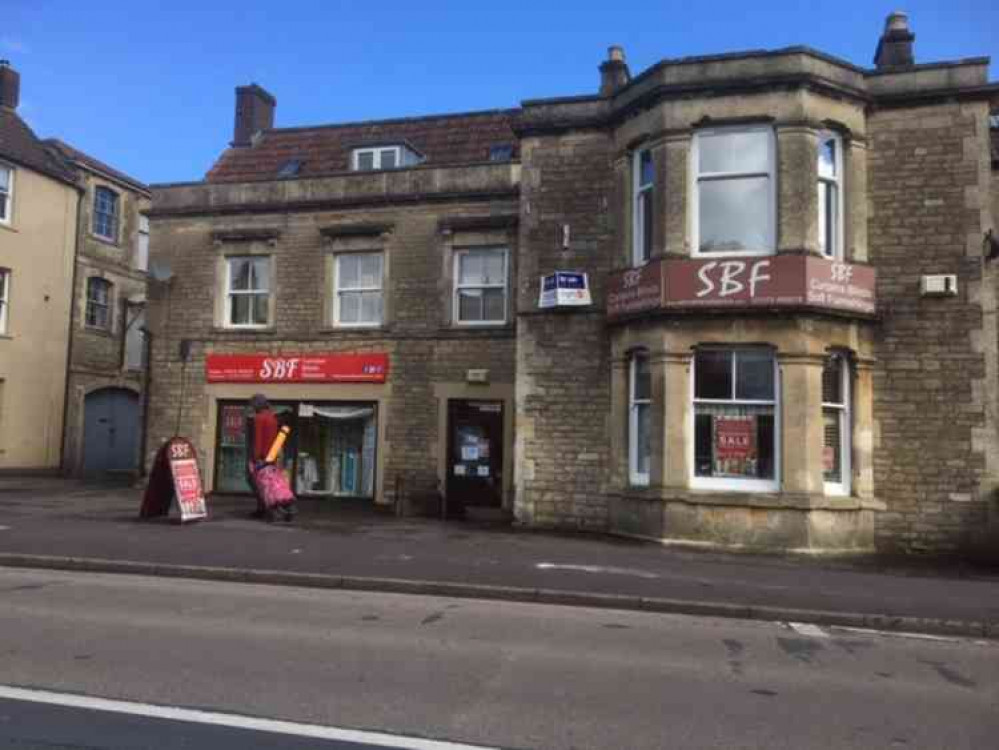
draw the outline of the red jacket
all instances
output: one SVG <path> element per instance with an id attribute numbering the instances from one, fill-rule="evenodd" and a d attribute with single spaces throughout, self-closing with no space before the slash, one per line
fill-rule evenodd
<path id="1" fill-rule="evenodd" d="M 270 448 L 278 434 L 279 429 L 276 416 L 272 410 L 266 409 L 255 414 L 254 419 L 253 457 L 254 461 L 264 461 Z"/>

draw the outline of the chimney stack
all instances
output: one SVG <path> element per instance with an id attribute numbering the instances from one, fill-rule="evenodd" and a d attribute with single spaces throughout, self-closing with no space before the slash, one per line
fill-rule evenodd
<path id="1" fill-rule="evenodd" d="M 916 35 L 909 29 L 908 16 L 903 12 L 897 11 L 890 14 L 887 18 L 884 32 L 879 40 L 874 59 L 877 70 L 908 67 L 914 65 L 913 43 Z"/>
<path id="2" fill-rule="evenodd" d="M 601 96 L 610 96 L 625 86 L 631 79 L 630 71 L 625 61 L 625 55 L 622 47 L 615 45 L 608 48 L 608 59 L 599 66 L 601 78 L 601 83 L 599 92 Z"/>
<path id="3" fill-rule="evenodd" d="M 257 84 L 253 83 L 247 86 L 236 87 L 236 99 L 234 137 L 231 145 L 235 147 L 243 147 L 250 146 L 254 135 L 261 130 L 271 129 L 274 124 L 274 113 L 276 106 L 276 99 L 269 93 Z"/>
<path id="4" fill-rule="evenodd" d="M 18 72 L 10 66 L 9 60 L 0 60 L 0 106 L 16 110 L 19 104 L 20 77 Z"/>

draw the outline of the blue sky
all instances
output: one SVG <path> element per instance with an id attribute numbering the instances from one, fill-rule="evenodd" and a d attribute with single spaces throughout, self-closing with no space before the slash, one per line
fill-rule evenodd
<path id="1" fill-rule="evenodd" d="M 41 137 L 56 136 L 147 182 L 199 180 L 231 138 L 235 85 L 256 81 L 277 96 L 277 126 L 293 126 L 516 106 L 523 99 L 591 93 L 599 86 L 597 68 L 611 43 L 624 46 L 633 75 L 664 58 L 804 44 L 868 67 L 887 13 L 898 8 L 909 12 L 919 62 L 985 55 L 999 60 L 999 4 L 996 0 L 785 2 L 579 0 L 487 3 L 475 0 L 266 2 L 218 0 L 159 2 L 80 2 L 76 0 L 0 0 L 0 58 L 9 58 L 22 75 L 21 113 Z"/>

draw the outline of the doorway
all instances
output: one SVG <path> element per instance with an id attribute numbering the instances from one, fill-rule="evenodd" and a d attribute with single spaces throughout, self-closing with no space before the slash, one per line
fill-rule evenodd
<path id="1" fill-rule="evenodd" d="M 89 475 L 132 472 L 137 471 L 140 427 L 139 397 L 135 392 L 120 388 L 104 388 L 88 394 L 84 401 L 84 421 L 83 472 Z"/>
<path id="2" fill-rule="evenodd" d="M 482 400 L 448 400 L 448 435 L 446 492 L 448 508 L 460 515 L 465 507 L 501 508 L 503 503 L 503 402 Z"/>

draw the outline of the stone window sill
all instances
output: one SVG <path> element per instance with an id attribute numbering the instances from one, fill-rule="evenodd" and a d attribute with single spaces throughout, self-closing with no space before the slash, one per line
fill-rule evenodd
<path id="1" fill-rule="evenodd" d="M 671 501 L 695 505 L 703 505 L 771 509 L 812 510 L 873 510 L 882 511 L 887 509 L 886 503 L 877 499 L 852 496 L 827 495 L 820 493 L 746 492 L 666 487 L 661 486 L 639 487 L 627 486 L 611 494 L 632 499 L 653 502 Z"/>
<path id="2" fill-rule="evenodd" d="M 213 326 L 211 332 L 217 334 L 229 334 L 241 336 L 266 335 L 272 335 L 277 333 L 276 326 L 254 327 L 235 327 Z"/>

